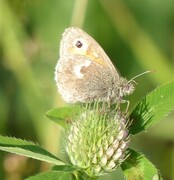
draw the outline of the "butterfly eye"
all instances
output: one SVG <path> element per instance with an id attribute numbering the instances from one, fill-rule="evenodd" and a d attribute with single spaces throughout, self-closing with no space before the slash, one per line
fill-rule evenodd
<path id="1" fill-rule="evenodd" d="M 78 39 L 75 45 L 77 48 L 81 48 L 83 45 L 83 43 L 79 40 Z"/>

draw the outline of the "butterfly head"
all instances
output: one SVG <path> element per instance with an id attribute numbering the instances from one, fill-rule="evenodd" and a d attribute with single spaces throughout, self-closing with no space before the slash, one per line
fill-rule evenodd
<path id="1" fill-rule="evenodd" d="M 137 83 L 133 80 L 127 81 L 126 79 L 122 79 L 121 84 L 120 95 L 121 97 L 126 96 L 132 94 L 135 89 L 134 84 L 135 84 Z"/>

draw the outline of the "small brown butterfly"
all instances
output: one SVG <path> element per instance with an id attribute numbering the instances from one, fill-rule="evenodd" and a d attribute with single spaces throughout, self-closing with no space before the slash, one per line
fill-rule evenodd
<path id="1" fill-rule="evenodd" d="M 55 72 L 55 78 L 57 85 L 59 91 L 65 101 L 69 103 L 83 102 L 84 103 L 96 101 L 108 101 L 114 103 L 121 102 L 124 96 L 129 95 L 134 91 L 133 80 L 128 81 L 120 76 L 116 69 L 109 58 L 99 44 L 89 35 L 79 28 L 75 27 L 71 27 L 66 29 L 63 35 L 60 45 L 60 58 L 57 64 Z"/>

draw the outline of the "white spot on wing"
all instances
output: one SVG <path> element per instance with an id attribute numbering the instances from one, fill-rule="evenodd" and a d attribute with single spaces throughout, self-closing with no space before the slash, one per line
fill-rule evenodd
<path id="1" fill-rule="evenodd" d="M 88 67 L 91 63 L 91 61 L 87 60 L 83 63 L 75 66 L 73 70 L 74 70 L 74 72 L 78 79 L 79 77 L 79 79 L 83 78 L 84 74 L 81 73 L 81 68 L 84 67 Z"/>

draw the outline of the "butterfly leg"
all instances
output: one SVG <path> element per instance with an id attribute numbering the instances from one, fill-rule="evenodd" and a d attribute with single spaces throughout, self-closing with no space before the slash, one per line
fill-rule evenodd
<path id="1" fill-rule="evenodd" d="M 119 111 L 121 108 L 121 103 L 123 103 L 123 97 L 122 90 L 123 89 L 119 88 L 118 93 L 117 103 L 118 109 Z"/>
<path id="2" fill-rule="evenodd" d="M 127 115 L 129 107 L 130 103 L 130 101 L 126 100 L 125 103 L 127 103 L 126 109 L 125 112 Z"/>

